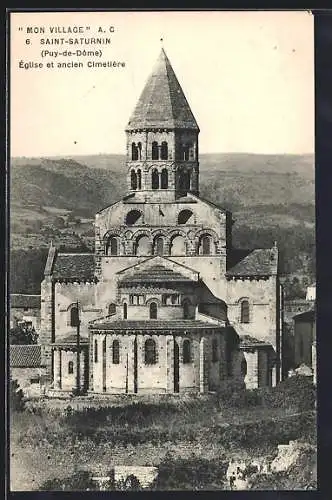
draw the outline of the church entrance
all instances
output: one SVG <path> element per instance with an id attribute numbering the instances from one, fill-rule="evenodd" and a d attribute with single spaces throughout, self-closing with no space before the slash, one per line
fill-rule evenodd
<path id="1" fill-rule="evenodd" d="M 137 339 L 135 336 L 134 343 L 134 393 L 137 393 Z"/>
<path id="2" fill-rule="evenodd" d="M 179 393 L 179 347 L 177 342 L 174 338 L 174 391 L 175 393 Z"/>

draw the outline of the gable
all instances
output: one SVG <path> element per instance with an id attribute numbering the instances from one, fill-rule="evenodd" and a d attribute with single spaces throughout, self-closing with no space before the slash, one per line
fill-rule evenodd
<path id="1" fill-rule="evenodd" d="M 199 273 L 186 266 L 177 263 L 167 258 L 159 256 L 154 256 L 138 264 L 120 271 L 116 273 L 119 283 L 125 284 L 131 282 L 163 282 L 167 281 L 178 282 L 199 281 Z"/>

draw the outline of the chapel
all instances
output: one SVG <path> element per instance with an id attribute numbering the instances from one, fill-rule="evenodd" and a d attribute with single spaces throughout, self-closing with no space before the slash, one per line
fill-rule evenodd
<path id="1" fill-rule="evenodd" d="M 51 244 L 41 285 L 41 331 L 40 336 L 42 363 L 46 368 L 46 385 L 52 393 L 78 391 L 99 394 L 206 393 L 239 382 L 251 388 L 275 385 L 282 378 L 281 287 L 278 274 L 278 249 L 276 244 L 271 248 L 243 250 L 233 249 L 232 240 L 233 221 L 231 212 L 201 197 L 199 186 L 199 127 L 164 49 L 162 49 L 126 127 L 126 167 L 127 191 L 122 199 L 100 210 L 95 217 L 95 253 L 61 253 Z"/>

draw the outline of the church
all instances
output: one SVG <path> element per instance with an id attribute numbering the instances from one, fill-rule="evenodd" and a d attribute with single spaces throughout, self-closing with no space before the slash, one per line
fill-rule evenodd
<path id="1" fill-rule="evenodd" d="M 205 393 L 239 382 L 250 388 L 275 385 L 281 380 L 282 360 L 281 287 L 279 282 L 277 243 L 272 248 L 241 250 L 232 247 L 232 213 L 201 197 L 199 187 L 199 127 L 164 49 L 162 49 L 126 127 L 126 165 L 127 193 L 117 202 L 100 210 L 95 216 L 95 253 L 60 253 L 54 246 L 50 247 L 41 285 L 41 329 L 40 338 L 42 363 L 46 368 L 46 385 L 53 394 L 71 392 L 76 389 L 81 393 L 94 394 Z"/>

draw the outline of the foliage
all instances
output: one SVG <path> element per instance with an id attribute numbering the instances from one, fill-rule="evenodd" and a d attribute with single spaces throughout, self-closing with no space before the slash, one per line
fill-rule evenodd
<path id="1" fill-rule="evenodd" d="M 18 326 L 9 330 L 9 338 L 10 344 L 14 345 L 18 345 L 37 344 L 38 340 L 38 335 L 33 327 L 23 326 Z"/>
<path id="2" fill-rule="evenodd" d="M 228 464 L 228 461 L 224 455 L 217 460 L 209 460 L 198 457 L 194 455 L 188 459 L 184 459 L 174 458 L 169 452 L 158 466 L 159 471 L 158 475 L 151 489 L 158 490 L 186 490 L 221 489 L 225 476 Z"/>
<path id="3" fill-rule="evenodd" d="M 97 490 L 98 489 L 94 481 L 92 481 L 92 474 L 87 471 L 78 471 L 71 476 L 64 478 L 53 478 L 46 481 L 40 486 L 39 490 L 50 491 L 64 491 L 68 490 L 75 491 Z"/>
<path id="4" fill-rule="evenodd" d="M 19 386 L 18 382 L 19 381 L 10 379 L 9 389 L 10 403 L 10 410 L 13 412 L 21 412 L 24 410 L 25 406 L 24 399 L 24 395 L 22 390 Z"/>

